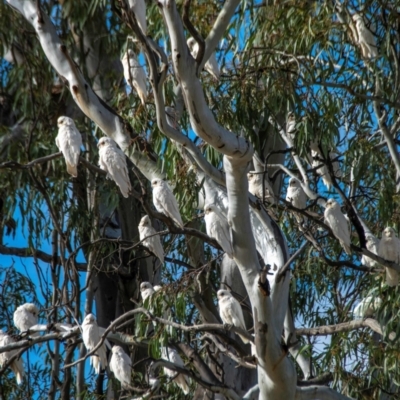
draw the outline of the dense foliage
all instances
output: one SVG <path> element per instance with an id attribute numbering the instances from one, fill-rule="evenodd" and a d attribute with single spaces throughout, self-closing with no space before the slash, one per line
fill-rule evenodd
<path id="1" fill-rule="evenodd" d="M 400 76 L 400 3 L 396 1 L 268 1 L 260 2 L 240 2 L 216 51 L 222 78 L 218 81 L 205 71 L 199 73 L 208 107 L 219 124 L 251 142 L 258 156 L 249 170 L 267 171 L 277 202 L 262 204 L 283 232 L 291 256 L 300 250 L 291 264 L 290 302 L 297 329 L 338 324 L 337 331 L 297 331 L 301 352 L 312 363 L 312 375 L 347 396 L 360 399 L 398 396 L 400 328 L 397 309 L 400 301 L 397 287 L 387 287 L 383 265 L 365 266 L 360 262 L 365 242 L 360 225 L 379 238 L 387 225 L 399 230 L 400 159 L 398 151 Z M 243 307 L 248 329 L 253 326 L 249 301 L 238 271 L 230 278 L 222 268 L 222 251 L 198 234 L 177 232 L 157 220 L 167 261 L 162 266 L 139 242 L 137 225 L 151 203 L 151 187 L 140 167 L 127 160 L 136 195 L 124 200 L 115 184 L 98 169 L 97 142 L 105 133 L 78 108 L 65 81 L 51 65 L 31 24 L 5 1 L 0 3 L 0 50 L 3 56 L 0 66 L 0 220 L 1 228 L 0 257 L 0 329 L 17 334 L 12 321 L 13 310 L 26 301 L 39 305 L 41 323 L 77 323 L 92 309 L 103 328 L 126 312 L 140 307 L 139 282 L 148 281 L 163 285 L 162 295 L 145 304 L 155 316 L 164 317 L 166 300 L 169 319 L 185 326 L 219 321 L 216 291 L 225 284 L 234 290 Z M 151 75 L 143 44 L 134 32 L 123 1 L 42 0 L 39 12 L 49 16 L 58 36 L 83 75 L 103 103 L 123 118 L 133 147 L 153 163 L 174 189 L 185 226 L 204 232 L 202 201 L 197 201 L 205 180 L 199 179 L 199 168 L 178 144 L 167 137 L 157 123 L 154 87 L 148 83 L 149 95 L 145 106 L 124 81 L 120 59 L 128 47 L 141 54 L 139 61 Z M 138 312 L 132 322 L 118 330 L 142 342 L 129 347 L 134 365 L 132 386 L 147 391 L 149 362 L 160 357 L 162 346 L 169 342 L 191 345 L 223 386 L 233 387 L 241 397 L 256 383 L 255 364 L 249 346 L 243 347 L 234 333 L 219 336 L 201 331 L 185 332 L 179 328 L 151 322 L 146 314 Z M 28 383 L 18 386 L 10 369 L 0 369 L 0 397 L 7 399 L 40 398 L 97 398 L 107 391 L 108 374 L 97 377 L 89 367 L 63 367 L 85 355 L 79 335 L 62 342 L 22 348 Z M 172 66 L 170 37 L 157 2 L 147 2 L 147 33 L 169 57 L 169 67 L 161 92 L 167 105 L 177 107 L 182 100 L 176 90 L 179 80 Z M 57 118 L 62 114 L 73 118 L 84 139 L 78 178 L 70 178 L 56 146 Z M 323 222 L 324 200 L 335 197 L 350 217 L 353 251 L 349 257 Z M 180 15 L 190 3 L 189 20 L 204 39 L 208 36 L 225 2 L 217 1 L 177 2 Z M 178 121 L 182 134 L 194 142 L 208 163 L 221 171 L 223 153 L 196 135 L 185 107 Z M 306 224 L 285 199 L 290 172 L 310 189 Z M 355 306 L 370 294 L 383 300 L 375 314 L 382 335 L 363 325 L 353 326 Z M 328 191 L 309 156 L 315 143 L 321 152 L 318 160 L 332 172 L 329 151 L 336 151 L 342 173 Z M 373 33 L 379 55 L 373 59 L 361 55 L 352 14 L 362 14 L 366 25 Z M 169 398 L 200 398 L 201 384 L 191 380 L 192 393 L 186 396 L 166 378 L 159 393 Z M 282 139 L 290 114 L 296 123 L 292 149 Z M 189 370 L 200 377 L 198 360 L 177 346 Z M 229 360 L 232 354 L 243 363 L 229 377 Z M 298 368 L 299 381 L 305 377 Z M 349 321 L 349 328 L 338 325 Z M 112 382 L 117 394 L 118 382 Z"/>

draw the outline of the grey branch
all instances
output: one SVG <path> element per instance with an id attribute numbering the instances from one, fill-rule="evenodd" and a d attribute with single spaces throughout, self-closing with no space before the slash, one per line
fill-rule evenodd
<path id="1" fill-rule="evenodd" d="M 341 332 L 345 332 L 363 328 L 368 327 L 381 335 L 383 334 L 382 330 L 379 324 L 376 320 L 371 318 L 365 319 L 359 319 L 333 325 L 329 325 L 312 328 L 302 328 L 296 329 L 296 334 L 304 336 L 321 336 L 330 335 Z"/>

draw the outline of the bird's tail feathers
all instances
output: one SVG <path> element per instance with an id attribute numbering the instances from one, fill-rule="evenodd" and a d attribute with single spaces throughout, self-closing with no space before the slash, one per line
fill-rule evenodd
<path id="1" fill-rule="evenodd" d="M 67 162 L 66 163 L 67 171 L 71 176 L 76 177 L 78 176 L 77 167 L 77 166 L 72 165 Z"/>
<path id="2" fill-rule="evenodd" d="M 389 268 L 385 268 L 386 272 L 386 281 L 387 285 L 391 287 L 398 286 L 399 282 L 399 274 L 398 272 L 394 270 Z"/>
<path id="3" fill-rule="evenodd" d="M 350 255 L 352 254 L 350 245 L 347 244 L 342 241 L 341 240 L 341 244 L 347 254 Z"/>
<path id="4" fill-rule="evenodd" d="M 90 358 L 90 362 L 94 369 L 96 374 L 99 374 L 100 372 L 100 358 L 96 355 L 92 355 Z"/>

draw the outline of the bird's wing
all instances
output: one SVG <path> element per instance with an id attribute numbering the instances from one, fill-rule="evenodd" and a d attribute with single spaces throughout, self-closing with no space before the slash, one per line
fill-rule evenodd
<path id="1" fill-rule="evenodd" d="M 108 173 L 119 187 L 123 196 L 127 198 L 131 189 L 131 186 L 129 178 L 128 173 L 125 156 L 121 150 L 117 148 L 116 149 L 108 148 L 106 152 L 103 160 L 107 166 Z"/>
<path id="2" fill-rule="evenodd" d="M 145 103 L 148 95 L 146 82 L 147 82 L 146 74 L 142 66 L 141 66 L 136 62 L 134 66 L 131 65 L 132 84 L 141 99 L 143 105 Z"/>
<path id="3" fill-rule="evenodd" d="M 213 52 L 210 57 L 205 64 L 205 68 L 210 74 L 214 76 L 215 79 L 219 80 L 220 78 L 220 73 L 218 63 L 216 57 L 215 52 Z"/>
<path id="4" fill-rule="evenodd" d="M 175 197 L 173 193 L 167 188 L 164 187 L 157 191 L 157 201 L 162 212 L 167 215 L 178 223 L 178 225 L 183 226 L 183 224 L 178 205 Z"/>
<path id="5" fill-rule="evenodd" d="M 232 258 L 233 254 L 233 249 L 229 233 L 229 229 L 228 225 L 223 222 L 225 221 L 218 221 L 215 225 L 215 232 L 216 236 L 215 236 L 218 242 L 221 246 L 223 250 L 227 253 L 230 258 Z"/>
<path id="6" fill-rule="evenodd" d="M 233 323 L 234 325 L 243 329 L 246 330 L 242 309 L 238 301 L 232 297 L 231 302 L 232 317 Z"/>

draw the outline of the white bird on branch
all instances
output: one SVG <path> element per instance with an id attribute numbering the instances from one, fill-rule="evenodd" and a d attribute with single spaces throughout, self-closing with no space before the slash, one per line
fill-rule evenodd
<path id="1" fill-rule="evenodd" d="M 286 201 L 290 202 L 293 206 L 299 209 L 305 209 L 306 207 L 307 197 L 299 182 L 296 178 L 290 178 L 288 188 L 286 196 Z M 307 221 L 307 217 L 297 213 L 295 213 L 296 220 L 300 223 Z"/>
<path id="2" fill-rule="evenodd" d="M 229 226 L 224 217 L 219 210 L 214 204 L 206 204 L 204 208 L 205 212 L 205 216 L 206 230 L 208 235 L 216 240 L 222 248 L 225 253 L 232 259 L 234 252 L 230 236 Z"/>
<path id="3" fill-rule="evenodd" d="M 312 168 L 320 167 L 316 170 L 317 174 L 321 176 L 324 183 L 326 187 L 330 190 L 332 183 L 332 179 L 328 167 L 325 163 L 321 153 L 319 149 L 317 150 L 311 149 L 312 164 Z M 329 154 L 329 159 L 331 160 L 333 172 L 335 177 L 340 178 L 342 174 L 339 161 L 337 160 L 338 154 L 334 152 L 330 151 Z"/>
<path id="4" fill-rule="evenodd" d="M 165 374 L 169 377 L 174 378 L 172 377 L 176 377 L 172 380 L 180 387 L 184 394 L 188 394 L 190 390 L 188 377 L 186 375 L 177 373 L 173 370 L 164 367 L 163 369 Z M 176 350 L 172 348 L 168 347 L 162 347 L 162 358 L 175 364 L 176 366 L 184 368 L 184 364 L 182 359 Z"/>
<path id="5" fill-rule="evenodd" d="M 96 319 L 93 314 L 88 314 L 85 318 L 82 324 L 82 336 L 83 342 L 87 350 L 90 351 L 97 346 L 99 342 L 101 337 L 97 323 Z M 90 357 L 90 362 L 94 369 L 97 374 L 99 374 L 101 368 L 105 368 L 107 365 L 107 359 L 106 350 L 104 342 L 99 349 L 97 349 L 95 354 Z"/>
<path id="6" fill-rule="evenodd" d="M 289 138 L 293 141 L 295 140 L 296 130 L 296 122 L 295 115 L 293 112 L 289 112 L 287 118 L 286 129 L 286 133 Z"/>
<path id="7" fill-rule="evenodd" d="M 355 317 L 362 318 L 372 317 L 377 310 L 381 307 L 382 303 L 382 302 L 381 298 L 374 296 L 369 296 L 364 299 L 355 307 L 354 312 L 353 312 Z"/>
<path id="8" fill-rule="evenodd" d="M 67 172 L 74 177 L 77 177 L 78 173 L 77 171 L 77 167 L 79 163 L 80 149 L 82 145 L 82 138 L 80 133 L 76 127 L 74 122 L 71 118 L 64 116 L 58 117 L 57 124 L 59 129 L 55 141 L 58 149 L 62 152 L 66 162 Z"/>
<path id="9" fill-rule="evenodd" d="M 111 138 L 103 137 L 99 140 L 97 147 L 99 148 L 99 165 L 101 169 L 107 172 L 107 178 L 114 180 L 119 187 L 122 194 L 127 199 L 132 188 L 129 177 L 125 154 L 118 148 L 116 143 Z"/>
<path id="10" fill-rule="evenodd" d="M 213 52 L 210 57 L 205 64 L 204 67 L 218 82 L 220 78 L 220 72 L 215 52 Z M 194 38 L 193 39 L 192 37 L 187 40 L 187 44 L 193 58 L 196 59 L 199 49 L 199 45 Z"/>
<path id="11" fill-rule="evenodd" d="M 362 56 L 366 58 L 373 58 L 378 56 L 378 49 L 376 43 L 375 38 L 371 31 L 366 27 L 363 17 L 357 13 L 352 16 L 355 23 L 358 37 L 358 43 L 361 49 Z"/>
<path id="12" fill-rule="evenodd" d="M 25 375 L 23 363 L 21 358 L 17 357 L 13 361 L 10 365 L 10 367 L 14 374 L 18 385 L 22 383 L 24 375 Z M 20 350 L 12 350 L 0 353 L 0 369 L 16 354 Z M 1 330 L 0 331 L 0 347 L 6 346 L 12 344 L 16 342 L 13 338 Z"/>
<path id="13" fill-rule="evenodd" d="M 143 246 L 147 247 L 150 251 L 152 253 L 157 256 L 162 263 L 164 263 L 164 251 L 160 240 L 160 236 L 156 234 L 156 230 L 152 226 L 151 221 L 148 215 L 145 215 L 141 220 L 138 227 L 140 240 L 142 241 Z"/>
<path id="14" fill-rule="evenodd" d="M 247 174 L 249 185 L 249 192 L 261 200 L 266 201 L 272 204 L 275 204 L 275 200 L 274 193 L 273 189 L 268 177 L 267 173 L 262 173 L 250 172 Z M 263 177 L 264 179 L 264 188 L 263 185 Z"/>
<path id="15" fill-rule="evenodd" d="M 218 300 L 219 306 L 219 313 L 222 320 L 224 324 L 232 325 L 246 330 L 243 313 L 240 304 L 233 296 L 229 290 L 220 289 L 217 293 Z M 246 337 L 239 335 L 243 342 L 246 344 L 250 341 Z"/>
<path id="16" fill-rule="evenodd" d="M 114 373 L 115 378 L 120 381 L 123 388 L 129 388 L 131 383 L 131 359 L 124 351 L 121 346 L 112 346 L 112 356 L 110 362 L 110 371 Z"/>
<path id="17" fill-rule="evenodd" d="M 142 105 L 145 105 L 148 95 L 146 82 L 147 82 L 146 74 L 143 68 L 139 63 L 135 54 L 132 49 L 128 49 L 121 60 L 123 67 L 125 80 L 131 87 L 135 89 L 139 96 L 141 101 Z"/>
<path id="18" fill-rule="evenodd" d="M 337 238 L 347 254 L 351 256 L 351 244 L 350 233 L 347 219 L 341 211 L 340 206 L 335 199 L 329 199 L 326 203 L 326 208 L 324 214 L 325 223 L 331 228 L 333 234 Z"/>
<path id="19" fill-rule="evenodd" d="M 20 332 L 24 332 L 29 330 L 32 326 L 37 325 L 38 321 L 38 317 L 39 311 L 35 304 L 31 303 L 26 303 L 16 308 L 13 317 L 14 324 Z M 39 336 L 39 331 L 31 335 L 32 337 Z"/>
<path id="20" fill-rule="evenodd" d="M 146 9 L 146 5 L 144 0 L 129 0 L 129 4 L 130 8 L 134 13 L 139 26 L 141 29 L 144 35 L 147 35 L 147 30 Z"/>
<path id="21" fill-rule="evenodd" d="M 152 179 L 153 195 L 153 203 L 157 211 L 165 215 L 174 220 L 175 223 L 183 229 L 183 222 L 179 210 L 178 204 L 176 199 L 173 193 L 166 182 L 161 179 Z"/>
<path id="22" fill-rule="evenodd" d="M 379 242 L 380 242 L 378 238 L 377 238 L 373 235 L 369 233 L 366 233 L 365 238 L 366 236 L 366 248 L 371 252 L 376 255 L 378 255 Z M 378 263 L 374 260 L 368 256 L 362 255 L 361 262 L 364 265 L 369 267 L 373 267 L 377 266 Z"/>
<path id="23" fill-rule="evenodd" d="M 150 282 L 142 282 L 140 286 L 140 290 L 142 299 L 144 303 L 144 301 L 155 293 L 155 289 L 154 288 Z"/>
<path id="24" fill-rule="evenodd" d="M 399 264 L 400 260 L 400 241 L 397 237 L 393 228 L 389 227 L 386 227 L 382 234 L 382 237 L 379 244 L 378 251 L 378 255 L 388 261 L 391 261 Z M 399 274 L 396 270 L 386 267 L 386 281 L 389 286 L 397 286 L 399 282 Z"/>

